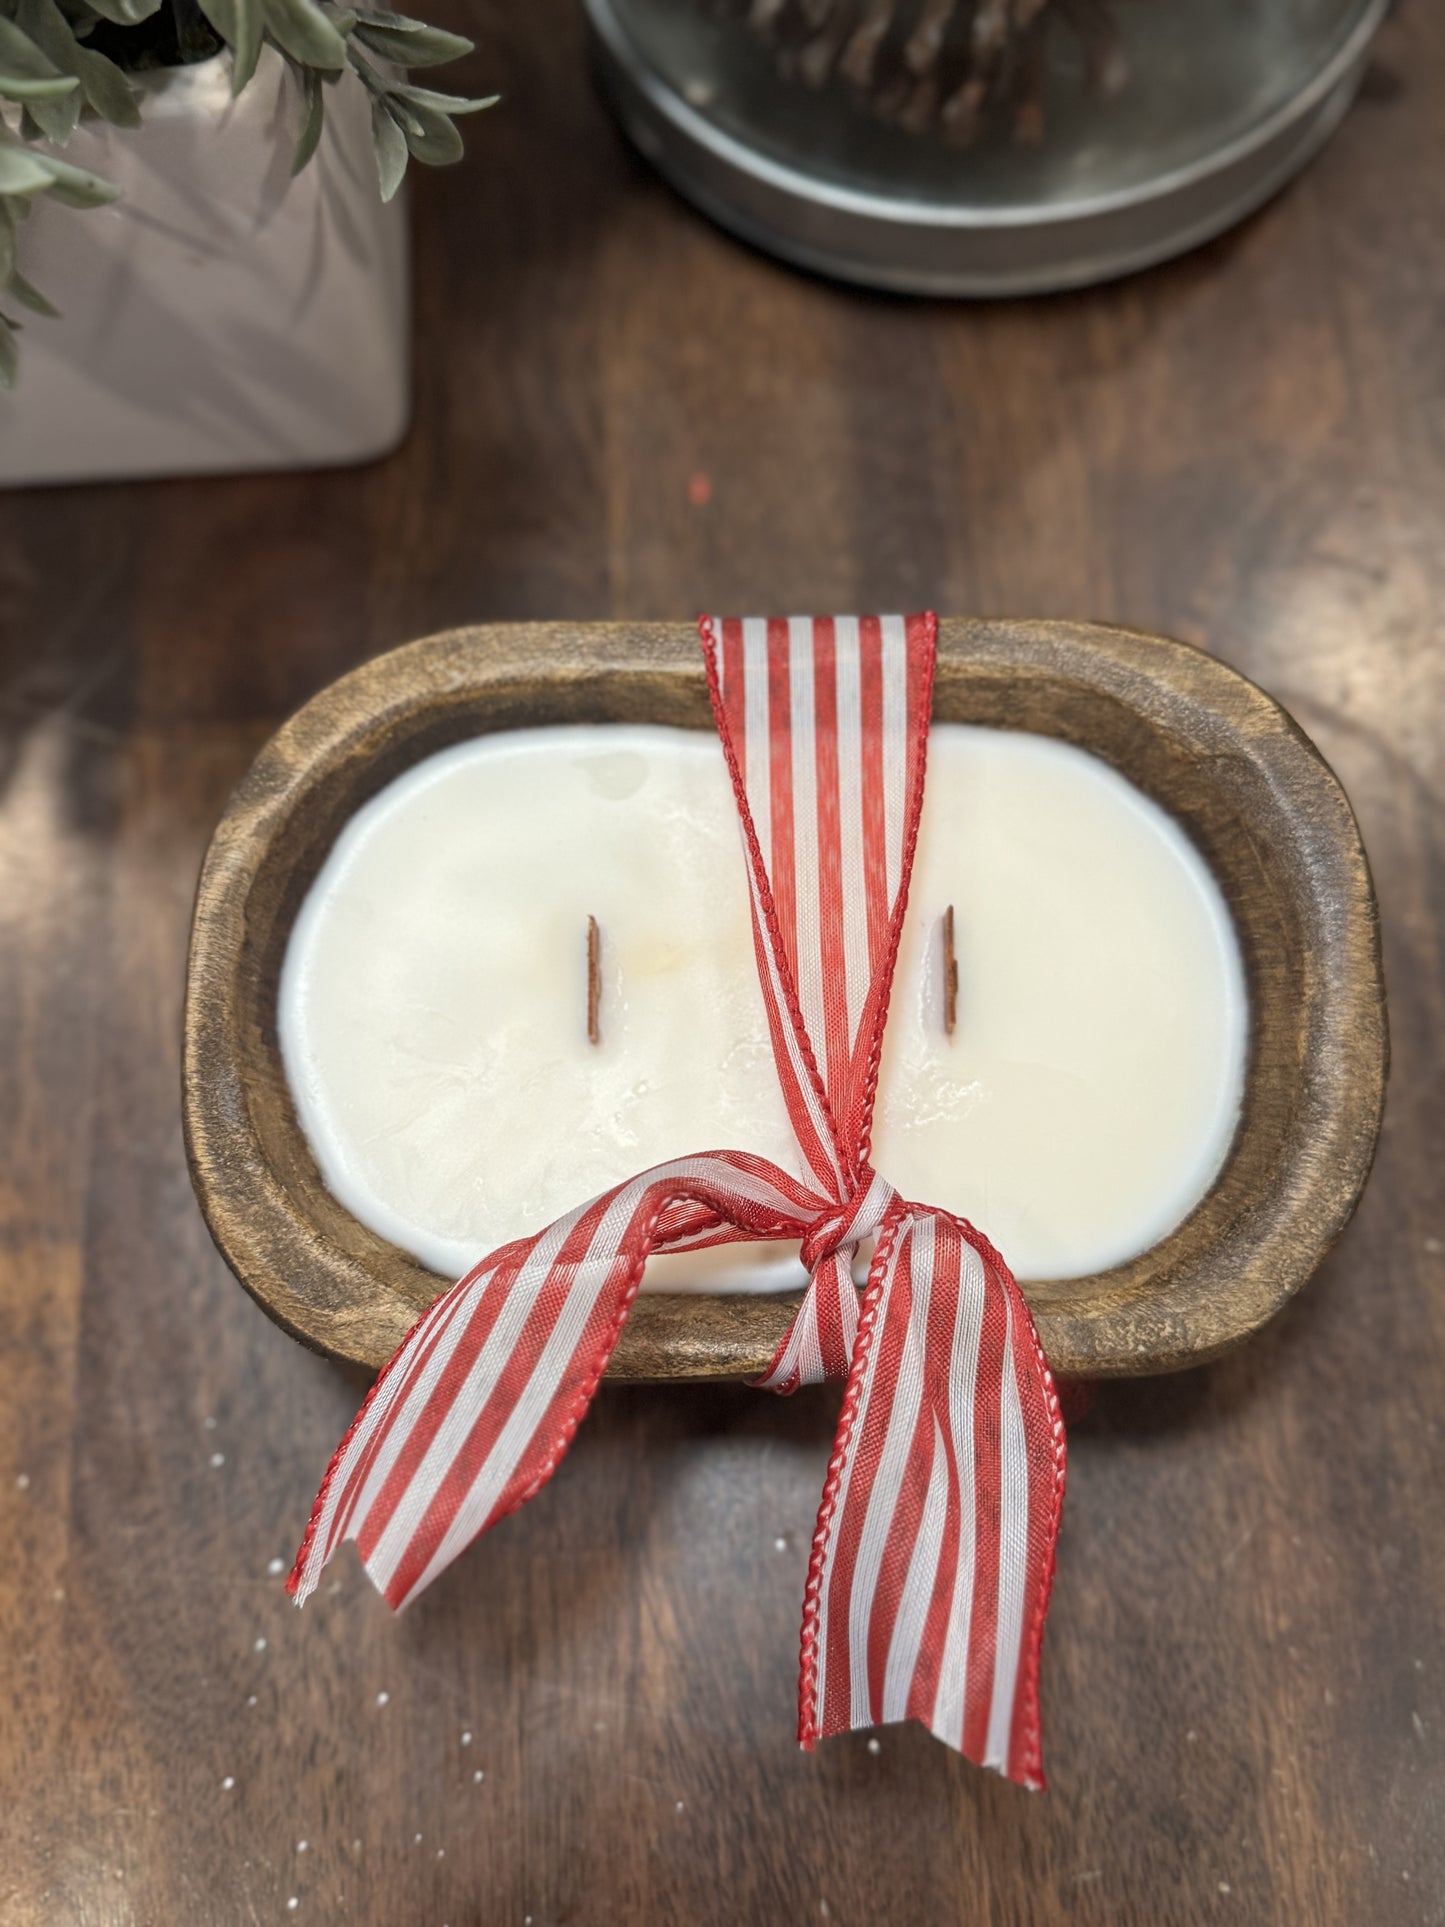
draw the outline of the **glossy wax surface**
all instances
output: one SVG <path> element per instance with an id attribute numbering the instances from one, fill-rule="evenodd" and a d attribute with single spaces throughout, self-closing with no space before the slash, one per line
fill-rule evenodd
<path id="1" fill-rule="evenodd" d="M 736 811 L 717 743 L 710 734 L 639 724 L 502 732 L 430 757 L 379 793 L 349 822 L 309 893 L 293 931 L 280 991 L 280 1041 L 299 1115 L 328 1185 L 356 1216 L 446 1276 L 650 1164 L 688 1151 L 736 1146 L 802 1172 L 773 1070 L 756 975 Z M 1247 1022 L 1241 965 L 1229 915 L 1205 864 L 1172 819 L 1094 756 L 1041 737 L 936 723 L 911 895 L 885 1044 L 873 1142 L 874 1163 L 906 1196 L 959 1210 L 984 1229 L 1023 1279 L 1083 1275 L 1131 1257 L 1172 1228 L 1207 1190 L 1228 1148 L 1242 1088 Z M 783 1289 L 802 1277 L 791 1248 L 740 1246 L 653 1260 L 645 1288 Z M 952 903 L 960 990 L 954 1033 L 944 1032 L 942 918 Z M 587 1042 L 587 916 L 601 927 L 600 1043 Z"/>

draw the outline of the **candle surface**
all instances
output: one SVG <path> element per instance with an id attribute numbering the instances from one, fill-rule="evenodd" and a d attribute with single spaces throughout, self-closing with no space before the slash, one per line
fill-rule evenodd
<path id="1" fill-rule="evenodd" d="M 346 826 L 308 893 L 292 933 L 280 984 L 279 1039 L 298 1115 L 328 1187 L 359 1219 L 448 1278 L 650 1164 L 696 1150 L 742 1148 L 805 1176 L 775 1076 L 755 964 L 736 808 L 717 739 L 704 732 L 622 723 L 500 732 L 431 756 L 372 798 Z M 1248 1030 L 1243 974 L 1232 923 L 1213 876 L 1178 824 L 1098 758 L 1050 738 L 935 723 L 909 905 L 887 1026 L 873 1136 L 872 1162 L 906 1197 L 958 1211 L 987 1233 L 1021 1279 L 1086 1275 L 1138 1254 L 1174 1227 L 1208 1189 L 1229 1147 L 1241 1099 Z M 803 1280 L 795 1249 L 737 1245 L 651 1260 L 644 1289 L 785 1290 Z M 943 918 L 952 904 L 958 981 L 955 1028 L 945 1033 Z M 588 1042 L 588 916 L 600 930 L 599 1042 Z"/>

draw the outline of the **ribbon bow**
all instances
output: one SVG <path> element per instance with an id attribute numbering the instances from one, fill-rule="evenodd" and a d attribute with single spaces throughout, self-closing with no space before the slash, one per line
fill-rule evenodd
<path id="1" fill-rule="evenodd" d="M 383 1372 L 328 1468 L 287 1588 L 302 1603 L 340 1542 L 355 1539 L 368 1574 L 395 1608 L 410 1602 L 476 1537 L 532 1497 L 559 1465 L 628 1317 L 648 1255 L 747 1239 L 797 1240 L 811 1279 L 795 1320 L 759 1385 L 779 1393 L 838 1376 L 847 1381 L 812 1544 L 802 1623 L 798 1735 L 804 1747 L 837 1732 L 913 1717 L 973 1760 L 1040 1787 L 1038 1667 L 1064 1480 L 1063 1420 L 1031 1317 L 1007 1266 L 979 1232 L 950 1212 L 906 1203 L 869 1164 L 869 1134 L 883 1035 L 921 809 L 936 646 L 934 617 L 701 621 L 712 706 L 740 812 L 758 967 L 778 1074 L 811 1184 L 746 1151 L 710 1151 L 653 1167 L 486 1259 L 429 1307 Z M 852 1270 L 861 1243 L 877 1235 L 861 1305 Z"/>

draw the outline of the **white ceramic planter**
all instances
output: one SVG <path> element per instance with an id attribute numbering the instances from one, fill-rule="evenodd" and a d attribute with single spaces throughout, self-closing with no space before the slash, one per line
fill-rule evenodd
<path id="1" fill-rule="evenodd" d="M 65 157 L 119 184 L 124 198 L 106 207 L 80 211 L 41 201 L 22 231 L 21 267 L 62 312 L 59 321 L 24 315 L 18 389 L 0 397 L 0 485 L 345 464 L 386 453 L 405 432 L 409 411 L 409 318 L 406 221 L 401 199 L 380 203 L 364 91 L 350 76 L 326 92 L 326 130 L 312 163 L 294 180 L 288 175 L 299 115 L 298 90 L 278 55 L 266 48 L 250 86 L 233 100 L 228 56 L 141 79 L 143 126 L 131 132 L 87 122 L 64 150 Z"/>

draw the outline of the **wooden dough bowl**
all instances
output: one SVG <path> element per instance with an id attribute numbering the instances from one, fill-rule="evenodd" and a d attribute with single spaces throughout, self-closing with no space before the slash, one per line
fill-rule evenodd
<path id="1" fill-rule="evenodd" d="M 1255 1332 L 1308 1279 L 1351 1215 L 1370 1169 L 1380 1127 L 1388 1052 L 1377 908 L 1357 825 L 1338 781 L 1296 723 L 1260 689 L 1192 646 L 1116 629 L 1050 622 L 943 621 L 934 708 L 937 718 L 1041 732 L 1098 753 L 1183 822 L 1220 881 L 1242 942 L 1252 1014 L 1246 1092 L 1233 1148 L 1212 1190 L 1179 1227 L 1137 1259 L 1094 1276 L 1030 1284 L 1026 1292 L 1053 1368 L 1062 1375 L 1154 1374 L 1209 1360 Z M 370 662 L 315 696 L 264 748 L 219 822 L 199 879 L 185 1006 L 183 1101 L 187 1149 L 196 1192 L 217 1244 L 241 1283 L 286 1330 L 326 1355 L 378 1368 L 446 1283 L 357 1221 L 325 1188 L 294 1113 L 278 1052 L 278 977 L 294 915 L 339 831 L 359 805 L 419 758 L 481 732 L 559 722 L 627 720 L 712 728 L 698 644 L 688 625 L 489 625 L 431 637 Z M 608 1371 L 619 1380 L 732 1379 L 760 1373 L 788 1326 L 795 1297 L 640 1295 Z"/>

